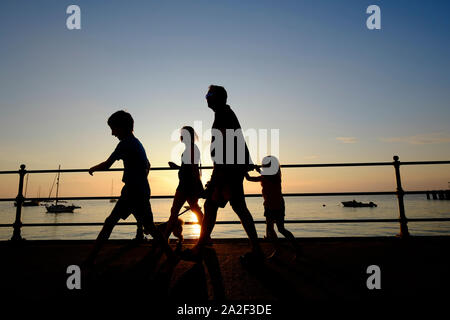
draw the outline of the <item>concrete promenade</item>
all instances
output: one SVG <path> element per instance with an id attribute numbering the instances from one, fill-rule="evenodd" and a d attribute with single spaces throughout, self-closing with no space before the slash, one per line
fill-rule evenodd
<path id="1" fill-rule="evenodd" d="M 419 301 L 423 299 L 447 300 L 450 281 L 450 237 L 412 237 L 407 240 L 395 238 L 318 238 L 298 239 L 304 250 L 304 255 L 297 261 L 292 261 L 293 253 L 287 242 L 283 242 L 281 258 L 253 267 L 243 267 L 238 257 L 250 249 L 247 239 L 215 239 L 214 246 L 205 253 L 203 261 L 199 263 L 181 260 L 176 265 L 170 264 L 152 246 L 150 241 L 141 244 L 124 240 L 110 240 L 101 253 L 94 269 L 81 269 L 81 290 L 67 290 L 66 281 L 69 276 L 66 272 L 68 265 L 80 265 L 91 247 L 93 241 L 27 241 L 17 246 L 10 241 L 0 242 L 1 263 L 0 268 L 0 279 L 2 302 L 38 303 L 55 302 L 67 303 L 73 301 L 79 303 L 145 301 L 149 306 L 167 302 L 176 303 L 187 302 L 192 303 L 214 301 L 245 301 L 292 302 L 296 303 L 340 301 L 350 303 L 361 301 Z M 369 275 L 366 271 L 369 265 L 378 265 L 381 271 L 381 290 L 369 290 L 365 284 Z M 272 244 L 262 241 L 264 252 L 270 255 Z M 184 248 L 193 247 L 193 240 L 185 240 Z"/>

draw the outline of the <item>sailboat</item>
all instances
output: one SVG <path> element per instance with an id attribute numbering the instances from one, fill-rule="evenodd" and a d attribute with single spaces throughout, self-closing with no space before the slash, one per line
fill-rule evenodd
<path id="1" fill-rule="evenodd" d="M 22 206 L 25 207 L 35 206 L 39 206 L 39 204 L 40 204 L 38 200 L 29 200 L 27 201 L 23 201 Z M 26 177 L 25 195 L 24 197 L 26 198 L 27 190 L 29 175 L 28 173 Z M 14 202 L 14 206 L 17 207 L 17 202 Z"/>
<path id="2" fill-rule="evenodd" d="M 114 203 L 118 201 L 115 199 L 110 199 L 109 201 L 110 203 Z M 113 196 L 113 181 L 112 179 L 111 192 L 111 196 Z"/>
<path id="3" fill-rule="evenodd" d="M 50 199 L 52 192 L 53 189 L 57 178 L 58 176 L 58 172 L 55 176 L 52 184 L 49 191 L 48 199 L 42 199 L 41 202 L 53 202 L 53 200 L 50 200 Z M 62 202 L 61 200 L 60 202 Z"/>
<path id="4" fill-rule="evenodd" d="M 359 202 L 355 200 L 351 200 L 353 201 L 345 201 L 340 203 L 342 203 L 344 207 L 377 207 L 377 205 L 371 201 L 372 202 L 367 203 Z"/>
<path id="5" fill-rule="evenodd" d="M 60 166 L 59 164 L 57 179 L 56 185 L 57 185 L 56 193 L 56 197 L 55 204 L 54 204 L 47 206 L 46 205 L 47 213 L 73 213 L 74 209 L 81 208 L 81 207 L 73 205 L 68 206 L 60 204 L 58 204 L 59 181 L 60 179 Z"/>

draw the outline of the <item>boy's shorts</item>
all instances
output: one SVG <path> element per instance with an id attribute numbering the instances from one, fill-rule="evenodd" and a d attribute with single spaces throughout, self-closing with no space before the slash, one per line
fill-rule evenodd
<path id="1" fill-rule="evenodd" d="M 151 219 L 151 222 L 153 222 L 153 216 L 150 203 L 150 194 L 142 194 L 134 192 L 129 191 L 125 186 L 122 190 L 121 195 L 116 204 L 111 214 L 112 215 L 116 215 L 120 218 L 124 220 L 128 218 L 130 214 L 134 215 L 137 221 L 141 220 L 145 217 Z"/>

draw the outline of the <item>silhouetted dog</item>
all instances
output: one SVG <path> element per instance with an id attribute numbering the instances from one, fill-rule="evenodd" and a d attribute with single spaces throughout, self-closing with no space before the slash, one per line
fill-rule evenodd
<path id="1" fill-rule="evenodd" d="M 183 226 L 184 222 L 182 219 L 178 218 L 171 231 L 171 232 L 178 240 L 178 244 L 176 245 L 181 245 L 184 239 L 182 234 L 183 230 Z M 169 222 L 166 222 L 158 224 L 156 226 L 160 232 L 164 234 L 166 230 L 167 224 Z M 170 232 L 169 235 L 170 237 Z"/>

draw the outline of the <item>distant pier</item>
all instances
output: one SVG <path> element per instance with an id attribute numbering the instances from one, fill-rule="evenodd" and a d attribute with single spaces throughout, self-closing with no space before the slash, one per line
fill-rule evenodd
<path id="1" fill-rule="evenodd" d="M 426 192 L 426 196 L 428 200 L 450 200 L 450 190 L 434 190 L 432 191 L 428 191 Z"/>

